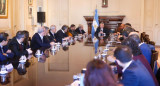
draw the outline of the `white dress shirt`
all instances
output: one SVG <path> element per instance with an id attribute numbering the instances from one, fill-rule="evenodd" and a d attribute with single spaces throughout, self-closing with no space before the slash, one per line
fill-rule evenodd
<path id="1" fill-rule="evenodd" d="M 61 29 L 64 34 L 65 32 Z"/>
<path id="2" fill-rule="evenodd" d="M 43 43 L 43 36 L 38 33 L 42 41 Z"/>
<path id="3" fill-rule="evenodd" d="M 128 67 L 129 67 L 132 62 L 132 60 L 130 61 L 126 63 L 125 62 L 125 66 L 122 70 L 123 73 Z"/>
<path id="4" fill-rule="evenodd" d="M 99 30 L 103 32 L 103 28 L 102 28 Z"/>

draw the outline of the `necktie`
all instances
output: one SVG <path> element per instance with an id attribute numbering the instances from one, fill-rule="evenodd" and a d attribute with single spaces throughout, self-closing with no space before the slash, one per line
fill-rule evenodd
<path id="1" fill-rule="evenodd" d="M 22 48 L 22 47 L 21 43 L 20 45 L 19 43 L 20 51 L 24 50 Z"/>

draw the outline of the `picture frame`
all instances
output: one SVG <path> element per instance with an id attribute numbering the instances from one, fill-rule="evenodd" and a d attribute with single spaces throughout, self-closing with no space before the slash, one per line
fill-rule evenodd
<path id="1" fill-rule="evenodd" d="M 102 0 L 102 8 L 104 8 L 108 7 L 108 0 Z"/>
<path id="2" fill-rule="evenodd" d="M 33 12 L 33 8 L 34 7 L 30 6 L 28 8 L 28 17 L 31 18 L 32 18 Z"/>
<path id="3" fill-rule="evenodd" d="M 31 5 L 33 4 L 33 0 L 28 0 L 28 4 Z"/>
<path id="4" fill-rule="evenodd" d="M 8 18 L 8 0 L 0 0 L 0 18 Z"/>

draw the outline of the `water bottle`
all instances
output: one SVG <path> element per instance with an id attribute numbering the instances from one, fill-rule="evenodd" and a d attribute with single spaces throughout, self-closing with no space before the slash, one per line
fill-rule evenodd
<path id="1" fill-rule="evenodd" d="M 86 70 L 84 67 L 81 71 L 80 82 L 80 86 L 84 86 L 84 78 Z"/>

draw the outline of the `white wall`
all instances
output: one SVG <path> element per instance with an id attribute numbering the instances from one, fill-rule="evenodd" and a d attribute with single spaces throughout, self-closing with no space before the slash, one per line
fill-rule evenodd
<path id="1" fill-rule="evenodd" d="M 46 23 L 43 25 L 49 26 L 53 24 L 57 25 L 57 30 L 61 28 L 62 25 L 66 24 L 70 26 L 70 24 L 75 24 L 77 27 L 79 23 L 84 25 L 84 28 L 87 33 L 88 27 L 87 29 L 87 24 L 83 16 L 93 16 L 95 8 L 97 7 L 99 16 L 100 15 L 124 15 L 126 16 L 123 21 L 123 23 L 127 23 L 127 22 L 131 23 L 133 27 L 137 30 L 141 32 L 145 31 L 146 33 L 150 35 L 151 40 L 155 41 L 157 45 L 160 45 L 160 38 L 159 40 L 160 34 L 160 6 L 160 0 L 108 0 L 108 6 L 107 8 L 103 8 L 101 7 L 102 3 L 102 0 L 33 0 L 33 18 L 31 19 L 28 18 L 28 0 L 8 0 L 9 2 L 9 18 L 7 19 L 0 19 L 0 30 L 3 30 L 4 28 L 8 28 L 8 30 L 12 29 L 12 33 L 15 34 L 17 30 L 22 30 L 26 29 L 26 30 L 30 31 L 30 36 L 32 36 L 36 31 L 40 24 L 37 23 L 37 8 L 38 6 L 42 6 L 44 11 L 46 12 Z"/>
<path id="2" fill-rule="evenodd" d="M 132 23 L 135 29 L 140 30 L 141 22 L 141 0 L 109 0 L 108 3 L 109 1 L 108 6 L 109 4 L 108 8 L 102 8 L 101 5 L 102 1 L 101 0 L 48 0 L 48 19 L 49 17 L 48 25 L 54 24 L 58 26 L 58 30 L 64 24 L 69 24 L 69 25 L 73 23 L 74 24 L 78 26 L 78 24 L 83 24 L 85 27 L 86 32 L 87 30 L 87 25 L 85 20 L 83 16 L 92 16 L 94 15 L 94 11 L 97 5 L 97 7 L 99 15 L 125 15 L 126 17 L 123 22 L 125 23 L 128 22 Z M 63 3 L 59 3 L 62 2 L 63 1 Z"/>

